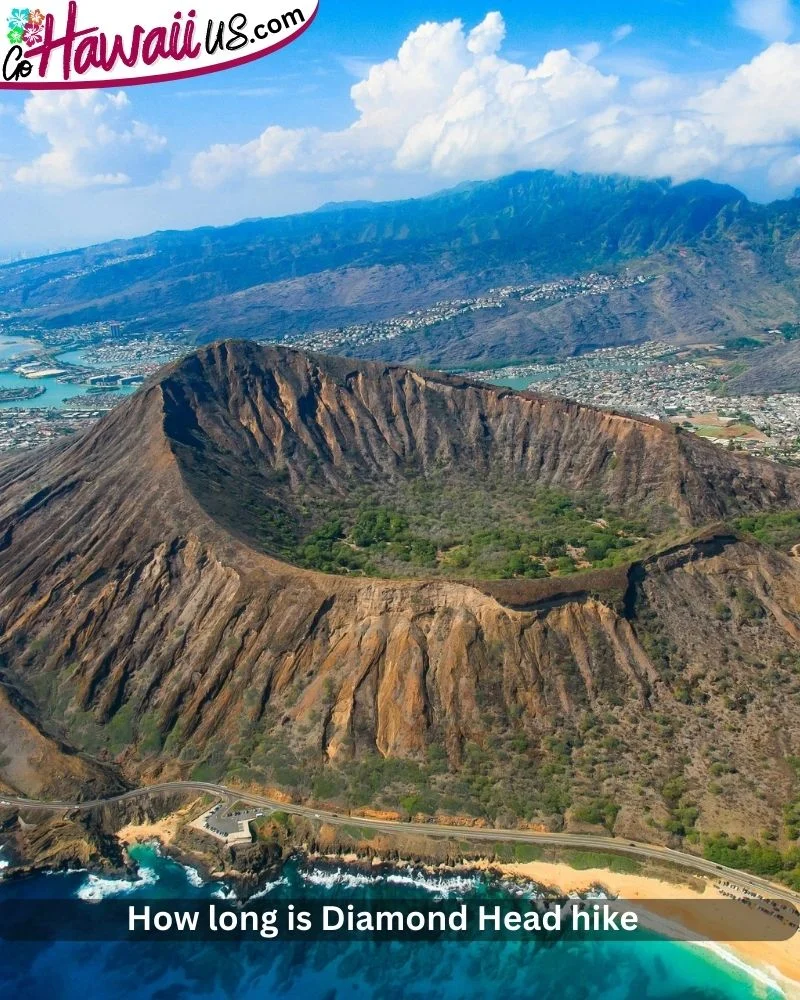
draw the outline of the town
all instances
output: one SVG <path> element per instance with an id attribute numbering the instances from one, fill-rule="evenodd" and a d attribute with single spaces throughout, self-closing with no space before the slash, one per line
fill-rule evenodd
<path id="1" fill-rule="evenodd" d="M 620 276 L 606 275 L 593 272 L 574 279 L 564 279 L 538 284 L 510 285 L 491 289 L 482 296 L 471 298 L 441 301 L 427 308 L 415 310 L 396 318 L 329 330 L 315 331 L 294 341 L 296 346 L 315 351 L 348 354 L 366 346 L 390 340 L 438 325 L 469 313 L 490 309 L 503 309 L 511 299 L 527 303 L 551 303 L 581 296 L 605 294 L 613 290 L 626 288 L 645 283 L 651 279 L 647 276 L 625 272 Z"/>
<path id="2" fill-rule="evenodd" d="M 572 399 L 583 403 L 673 422 L 720 445 L 784 461 L 800 462 L 800 394 L 745 396 L 732 393 L 728 386 L 735 353 L 723 345 L 680 345 L 652 342 L 633 346 L 606 348 L 558 361 L 548 360 L 468 373 L 478 380 Z M 76 431 L 99 419 L 166 363 L 187 354 L 193 347 L 184 334 L 127 336 L 116 322 L 58 330 L 26 332 L 25 337 L 0 336 L 0 451 L 28 449 Z M 550 301 L 571 296 L 599 294 L 621 284 L 640 284 L 650 279 L 640 275 L 611 276 L 590 274 L 578 279 L 498 288 L 476 298 L 449 301 L 390 320 L 332 331 L 320 331 L 292 340 L 296 346 L 334 353 L 356 353 L 360 347 L 471 311 L 500 307 L 512 297 L 532 301 Z"/>
<path id="3" fill-rule="evenodd" d="M 118 324 L 96 324 L 56 331 L 25 331 L 24 336 L 0 334 L 0 451 L 29 449 L 75 432 L 97 420 L 124 399 L 164 364 L 186 353 L 191 348 L 181 337 L 169 338 L 160 337 L 126 338 Z"/>
<path id="4" fill-rule="evenodd" d="M 800 461 L 800 395 L 743 396 L 728 393 L 725 366 L 729 352 L 723 345 L 677 346 L 656 342 L 637 346 L 601 349 L 556 363 L 520 365 L 472 373 L 473 377 L 489 382 L 530 389 L 538 394 L 554 395 L 596 406 L 672 422 L 726 447 L 787 461 Z"/>

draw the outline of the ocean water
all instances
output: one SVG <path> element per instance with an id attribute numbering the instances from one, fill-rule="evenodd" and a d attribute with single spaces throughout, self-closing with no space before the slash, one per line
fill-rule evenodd
<path id="1" fill-rule="evenodd" d="M 62 363 L 88 367 L 90 368 L 99 367 L 87 359 L 84 349 L 76 349 L 57 354 L 57 360 Z"/>
<path id="2" fill-rule="evenodd" d="M 0 939 L 0 996 L 35 1000 L 128 1000 L 187 1000 L 193 998 L 256 1000 L 287 997 L 296 1000 L 469 1000 L 473 998 L 543 998 L 547 1000 L 737 1000 L 756 997 L 772 1000 L 782 995 L 775 985 L 748 975 L 747 968 L 728 963 L 712 950 L 671 941 L 613 942 L 474 942 L 404 943 L 263 941 L 238 943 L 164 942 L 10 944 Z M 22 881 L 0 880 L 0 900 L 31 899 L 79 898 L 89 907 L 100 898 L 183 900 L 230 897 L 231 889 L 222 882 L 204 883 L 198 873 L 161 855 L 156 846 L 141 846 L 133 851 L 139 869 L 135 878 L 107 878 L 84 872 L 36 876 Z M 259 889 L 261 897 L 323 900 L 340 903 L 359 898 L 402 899 L 425 898 L 433 894 L 446 898 L 501 891 L 481 876 L 431 876 L 411 869 L 374 875 L 352 868 L 298 862 L 292 862 Z"/>
<path id="3" fill-rule="evenodd" d="M 31 380 L 11 372 L 0 372 L 0 388 L 30 388 L 34 386 L 45 387 L 45 393 L 34 398 L 0 403 L 0 409 L 60 408 L 68 400 L 87 393 L 87 385 L 72 383 L 60 383 L 54 378 Z M 58 362 L 95 367 L 87 362 L 81 349 L 62 353 L 55 357 Z M 136 391 L 137 386 L 125 386 L 115 391 L 120 399 Z M 2 356 L 2 341 L 0 341 L 0 360 L 4 360 Z"/>
<path id="4" fill-rule="evenodd" d="M 66 400 L 87 392 L 86 386 L 69 383 L 60 383 L 54 378 L 48 378 L 36 380 L 27 379 L 12 372 L 0 372 L 0 388 L 29 388 L 40 386 L 45 388 L 45 393 L 33 398 L 6 402 L 0 402 L 0 409 L 60 408 Z"/>

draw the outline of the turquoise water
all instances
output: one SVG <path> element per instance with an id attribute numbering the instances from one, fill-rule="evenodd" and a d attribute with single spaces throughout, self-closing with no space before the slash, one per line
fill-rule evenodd
<path id="1" fill-rule="evenodd" d="M 91 998 L 162 1000 L 197 998 L 256 1000 L 290 997 L 294 1000 L 466 1000 L 490 998 L 561 1000 L 742 1000 L 755 997 L 772 999 L 782 995 L 700 947 L 666 941 L 618 942 L 474 942 L 404 943 L 259 941 L 240 943 L 164 942 L 7 944 L 0 940 L 0 990 L 3 996 L 55 1000 L 87 1000 Z M 161 856 L 156 848 L 144 846 L 133 850 L 139 869 L 136 879 L 112 879 L 84 873 L 59 874 L 0 884 L 0 898 L 50 899 L 78 896 L 88 906 L 102 898 L 163 900 L 225 898 L 231 890 L 221 882 L 203 883 L 197 873 Z M 268 898 L 314 899 L 337 903 L 369 896 L 390 899 L 430 898 L 432 893 L 451 898 L 470 893 L 498 892 L 482 879 L 426 875 L 412 870 L 374 875 L 343 867 L 289 862 L 280 874 L 260 888 Z"/>
<path id="2" fill-rule="evenodd" d="M 47 390 L 44 394 L 30 399 L 5 402 L 0 402 L 0 409 L 31 408 L 59 408 L 67 400 L 87 393 L 87 386 L 69 383 L 60 383 L 54 378 L 31 380 L 10 372 L 0 372 L 0 388 L 30 388 L 34 386 L 42 386 Z M 94 367 L 86 362 L 80 349 L 59 354 L 56 358 L 57 362 Z M 115 391 L 121 397 L 135 392 L 136 386 L 126 386 Z M 2 341 L 0 341 L 0 351 L 2 348 Z"/>
<path id="3" fill-rule="evenodd" d="M 77 349 L 60 353 L 57 357 L 57 360 L 62 363 L 93 368 L 98 366 L 86 360 L 84 349 Z"/>
<path id="4" fill-rule="evenodd" d="M 61 406 L 67 399 L 84 394 L 86 390 L 85 386 L 68 383 L 59 383 L 53 378 L 33 380 L 26 379 L 13 373 L 3 372 L 0 376 L 0 388 L 30 388 L 36 386 L 43 386 L 47 390 L 44 394 L 31 399 L 13 401 L 9 402 L 0 402 L 0 408 L 56 408 Z"/>
<path id="5" fill-rule="evenodd" d="M 536 372 L 523 377 L 509 377 L 505 378 L 492 375 L 486 377 L 486 381 L 492 384 L 513 389 L 517 391 L 524 391 L 530 387 L 534 389 L 536 383 L 544 380 L 549 377 L 545 372 Z"/>
<path id="6" fill-rule="evenodd" d="M 530 376 L 525 378 L 518 378 L 496 379 L 492 378 L 490 381 L 494 384 L 513 389 L 517 391 L 525 391 L 531 384 L 533 381 Z"/>

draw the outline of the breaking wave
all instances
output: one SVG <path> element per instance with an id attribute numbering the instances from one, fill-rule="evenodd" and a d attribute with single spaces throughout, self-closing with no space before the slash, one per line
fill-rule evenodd
<path id="1" fill-rule="evenodd" d="M 328 889 L 339 888 L 355 889 L 375 884 L 377 877 L 354 871 L 347 871 L 339 868 L 334 871 L 312 868 L 312 869 L 300 872 L 300 878 L 308 884 Z"/>
<path id="2" fill-rule="evenodd" d="M 155 885 L 158 881 L 158 874 L 152 869 L 143 866 L 138 872 L 137 879 L 107 878 L 96 875 L 90 874 L 76 892 L 77 897 L 85 901 L 98 901 L 133 892 L 147 886 Z"/>
<path id="3" fill-rule="evenodd" d="M 188 883 L 195 888 L 200 888 L 204 886 L 205 882 L 197 869 L 189 866 L 182 866 Z"/>
<path id="4" fill-rule="evenodd" d="M 409 867 L 405 872 L 394 872 L 382 877 L 386 883 L 394 885 L 403 885 L 428 892 L 447 899 L 451 894 L 460 895 L 474 891 L 480 883 L 480 877 L 462 875 L 446 876 L 432 876 Z"/>
<path id="5" fill-rule="evenodd" d="M 250 901 L 259 899 L 267 896 L 276 889 L 283 887 L 287 887 L 291 884 L 289 880 L 286 876 L 282 876 L 270 882 L 267 882 L 263 888 L 249 897 Z"/>
<path id="6" fill-rule="evenodd" d="M 223 885 L 211 893 L 211 897 L 217 899 L 228 901 L 236 901 L 238 897 L 234 890 Z"/>

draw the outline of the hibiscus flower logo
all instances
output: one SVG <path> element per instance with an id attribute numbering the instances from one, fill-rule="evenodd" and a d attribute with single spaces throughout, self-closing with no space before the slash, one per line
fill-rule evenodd
<path id="1" fill-rule="evenodd" d="M 8 24 L 8 31 L 7 38 L 12 45 L 19 45 L 24 44 L 29 47 L 41 44 L 43 40 L 43 28 L 47 14 L 40 9 L 18 8 L 13 8 L 7 20 Z"/>
<path id="2" fill-rule="evenodd" d="M 23 32 L 30 20 L 31 11 L 27 8 L 13 8 L 8 19 L 8 25 L 10 33 L 18 31 Z"/>
<path id="3" fill-rule="evenodd" d="M 31 21 L 26 24 L 24 31 L 24 42 L 29 47 L 36 45 L 41 44 L 43 40 L 42 26 Z"/>

